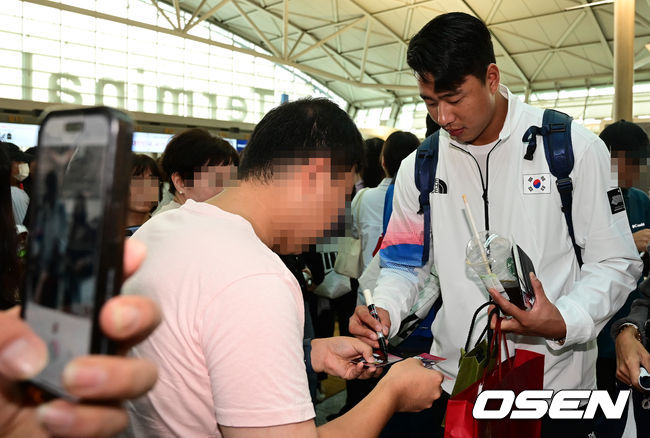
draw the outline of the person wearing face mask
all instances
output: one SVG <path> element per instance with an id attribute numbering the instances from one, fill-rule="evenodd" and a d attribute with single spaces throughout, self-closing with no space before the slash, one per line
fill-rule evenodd
<path id="1" fill-rule="evenodd" d="M 31 160 L 31 156 L 21 151 L 18 146 L 12 143 L 5 142 L 1 142 L 0 145 L 6 151 L 11 161 L 11 194 L 14 218 L 17 225 L 22 225 L 26 214 L 29 203 L 29 197 L 21 186 L 22 181 L 26 179 L 29 175 L 29 166 L 28 162 Z"/>

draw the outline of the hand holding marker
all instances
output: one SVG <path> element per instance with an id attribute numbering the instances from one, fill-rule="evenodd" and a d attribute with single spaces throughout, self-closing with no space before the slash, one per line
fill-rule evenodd
<path id="1" fill-rule="evenodd" d="M 381 323 L 381 321 L 379 317 L 373 301 L 371 292 L 369 289 L 365 289 L 363 292 L 364 297 L 370 313 L 377 321 Z M 388 357 L 387 348 L 387 343 L 386 339 L 383 334 L 382 329 L 376 332 L 381 353 L 381 357 L 382 361 L 386 361 Z"/>

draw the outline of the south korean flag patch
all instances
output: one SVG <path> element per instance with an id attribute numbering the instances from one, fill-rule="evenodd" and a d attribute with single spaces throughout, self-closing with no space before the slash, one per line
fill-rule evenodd
<path id="1" fill-rule="evenodd" d="M 550 174 L 524 174 L 523 177 L 523 194 L 551 194 L 551 181 Z"/>

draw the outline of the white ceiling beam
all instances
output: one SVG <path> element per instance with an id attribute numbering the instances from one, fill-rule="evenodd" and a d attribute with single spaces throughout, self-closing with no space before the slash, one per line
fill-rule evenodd
<path id="1" fill-rule="evenodd" d="M 288 55 L 288 47 L 289 25 L 288 27 L 289 19 L 289 13 L 288 0 L 284 0 L 283 17 L 283 50 L 282 54 L 284 59 L 287 59 Z"/>
<path id="2" fill-rule="evenodd" d="M 204 14 L 202 14 L 200 18 L 196 19 L 196 21 L 192 22 L 188 22 L 183 30 L 186 33 L 194 27 L 200 23 L 208 19 L 222 7 L 230 2 L 232 0 L 223 0 L 213 7 Z"/>
<path id="3" fill-rule="evenodd" d="M 494 16 L 499 9 L 501 5 L 503 0 L 496 0 L 493 4 L 485 20 L 486 25 L 489 25 L 492 20 L 493 20 Z"/>
<path id="4" fill-rule="evenodd" d="M 400 43 L 396 41 L 392 41 L 390 42 L 373 45 L 368 46 L 369 51 L 388 47 L 393 46 Z M 363 51 L 363 47 L 358 47 L 360 48 L 351 49 L 339 52 L 338 54 L 343 56 L 352 55 Z M 324 58 L 323 56 L 319 55 L 312 58 L 305 59 L 305 61 L 312 61 Z"/>
<path id="5" fill-rule="evenodd" d="M 286 59 L 290 59 L 291 57 L 291 56 L 306 33 L 303 31 L 301 31 L 299 36 L 296 40 L 292 48 L 286 56 Z"/>
<path id="6" fill-rule="evenodd" d="M 201 0 L 200 4 L 196 7 L 192 15 L 188 21 L 186 23 L 184 28 L 183 29 L 185 32 L 188 26 L 197 16 L 198 15 L 205 4 L 207 0 Z"/>
<path id="7" fill-rule="evenodd" d="M 399 56 L 399 64 L 393 80 L 397 83 L 401 83 L 402 77 L 403 76 L 398 73 L 403 69 L 406 58 L 406 53 L 407 47 L 400 45 Z M 410 8 L 407 12 L 406 18 L 402 32 L 402 39 L 407 40 L 410 32 L 414 8 Z M 411 5 L 415 4 L 415 0 L 411 0 Z"/>
<path id="8" fill-rule="evenodd" d="M 367 16 L 363 16 L 344 27 L 326 37 L 322 39 L 317 39 L 316 43 L 297 54 L 292 56 L 291 60 L 296 60 L 305 54 L 321 46 L 337 36 L 347 31 L 356 25 L 365 20 L 367 20 Z"/>
<path id="9" fill-rule="evenodd" d="M 177 29 L 181 29 L 181 13 L 179 4 L 179 0 L 173 0 L 173 4 L 175 8 L 176 12 L 177 24 L 178 24 Z"/>
<path id="10" fill-rule="evenodd" d="M 650 63 L 650 53 L 648 53 L 643 57 L 639 59 L 639 60 L 635 62 L 634 66 L 634 70 L 636 70 Z"/>
<path id="11" fill-rule="evenodd" d="M 559 52 L 557 53 L 563 54 L 567 54 L 573 58 L 579 59 L 594 65 L 602 68 L 611 72 L 612 68 L 611 66 L 602 64 L 593 60 L 593 59 L 582 56 L 570 51 L 571 50 L 568 50 L 563 52 Z M 613 73 L 609 73 L 610 75 Z M 590 76 L 586 76 L 587 78 Z"/>
<path id="12" fill-rule="evenodd" d="M 328 57 L 344 71 L 346 75 L 346 78 L 351 79 L 355 76 L 338 60 L 336 58 L 331 52 L 331 49 L 327 48 L 327 46 L 324 46 L 323 49 L 327 56 Z"/>
<path id="13" fill-rule="evenodd" d="M 494 33 L 490 31 L 494 45 L 498 49 L 503 52 L 504 56 L 510 63 L 515 70 L 526 86 L 529 86 L 530 82 L 526 75 L 522 69 L 514 59 L 505 48 L 499 39 Z M 480 17 L 474 10 L 467 2 L 466 0 L 460 0 L 460 2 L 471 14 L 480 19 Z"/>
<path id="14" fill-rule="evenodd" d="M 151 3 L 155 6 L 159 13 L 163 16 L 173 29 L 179 29 L 173 23 L 167 15 L 159 6 L 157 0 L 151 0 Z"/>
<path id="15" fill-rule="evenodd" d="M 499 39 L 492 34 L 492 37 L 496 47 L 502 51 L 504 56 L 510 63 L 514 69 L 516 74 L 519 76 L 526 85 L 530 84 L 530 81 L 519 65 L 509 53 L 502 44 Z"/>
<path id="16" fill-rule="evenodd" d="M 259 28 L 243 9 L 239 6 L 238 2 L 234 0 L 231 0 L 232 5 L 238 10 L 241 15 L 249 24 L 254 30 L 257 34 L 264 42 L 269 50 L 278 58 L 282 58 L 282 56 L 272 43 L 268 40 L 265 34 Z"/>
<path id="17" fill-rule="evenodd" d="M 579 44 L 570 45 L 557 47 L 550 47 L 543 49 L 534 50 L 518 52 L 511 52 L 510 55 L 514 57 L 537 55 L 544 55 L 551 52 L 555 53 L 568 50 L 580 48 L 585 48 L 593 46 L 600 46 L 602 42 L 598 41 L 590 42 Z"/>
<path id="18" fill-rule="evenodd" d="M 371 19 L 385 29 L 390 35 L 404 46 L 408 46 L 408 43 L 405 41 L 398 35 L 388 26 L 380 20 L 372 13 L 371 13 L 362 6 L 355 0 L 348 0 L 353 4 L 361 10 L 365 15 L 367 17 Z"/>
<path id="19" fill-rule="evenodd" d="M 489 24 L 488 27 L 492 27 L 506 25 L 516 24 L 524 22 L 533 20 L 537 20 L 561 16 L 566 16 L 564 15 L 574 13 L 577 11 L 566 11 L 562 10 L 553 12 L 535 15 L 528 16 L 496 22 Z"/>
<path id="20" fill-rule="evenodd" d="M 282 16 L 265 8 L 261 7 L 251 0 L 238 0 L 240 1 L 244 1 L 255 8 L 273 18 L 276 20 L 282 20 Z M 310 31 L 308 31 L 296 25 L 290 21 L 290 25 L 313 39 L 314 43 L 317 43 L 321 40 Z M 334 50 L 330 50 L 332 51 L 326 55 L 330 56 L 334 56 L 341 59 L 341 63 L 349 63 L 358 67 L 354 62 L 342 56 Z M 297 47 L 297 43 L 290 53 L 288 60 L 284 60 L 289 64 L 296 63 L 301 66 L 303 62 L 299 63 L 294 59 L 298 57 L 291 55 Z M 370 74 L 366 73 L 366 76 L 376 84 L 380 85 L 378 81 Z M 365 85 L 357 82 L 356 86 L 363 88 Z M 357 18 L 362 19 L 366 18 L 364 15 Z M 325 43 L 322 48 L 329 47 Z"/>
<path id="21" fill-rule="evenodd" d="M 338 20 L 328 22 L 328 23 L 323 25 L 312 27 L 308 30 L 311 32 L 315 32 L 327 29 L 334 27 L 337 28 L 342 25 L 347 24 L 354 21 L 359 19 L 359 18 L 363 17 L 363 13 L 359 15 L 355 16 L 346 19 L 338 21 Z M 310 17 L 316 20 L 329 21 L 322 17 Z M 297 16 L 299 14 L 294 13 L 293 15 Z M 269 12 L 271 11 L 266 11 Z"/>
<path id="22" fill-rule="evenodd" d="M 330 6 L 333 17 L 335 22 L 339 21 L 338 9 L 339 10 L 338 4 L 338 0 L 331 0 Z M 339 54 L 341 52 L 342 48 L 340 35 L 336 37 L 336 50 Z"/>
<path id="23" fill-rule="evenodd" d="M 601 41 L 591 41 L 582 43 L 562 46 L 555 48 L 550 47 L 542 49 L 534 50 L 530 50 L 519 52 L 510 52 L 511 56 L 516 57 L 527 55 L 545 54 L 548 52 L 557 52 L 569 50 L 573 49 L 584 48 L 602 44 Z M 650 34 L 646 34 L 644 35 L 637 35 L 636 38 L 642 40 L 646 38 L 650 38 Z M 639 51 L 642 52 L 647 49 L 644 48 Z M 613 40 L 607 40 L 609 44 Z"/>
<path id="24" fill-rule="evenodd" d="M 557 48 L 563 44 L 566 39 L 575 29 L 586 16 L 587 16 L 587 12 L 583 10 L 577 18 L 573 20 L 569 26 L 568 26 L 552 48 Z M 537 77 L 543 70 L 554 54 L 556 52 L 548 52 L 545 56 L 544 60 L 539 64 L 530 79 L 530 82 L 534 82 Z"/>
<path id="25" fill-rule="evenodd" d="M 279 57 L 265 54 L 254 50 L 227 44 L 190 34 L 186 34 L 179 30 L 166 28 L 125 18 L 118 16 L 47 0 L 22 0 L 23 2 L 35 4 L 82 15 L 115 22 L 182 38 L 240 53 L 267 60 L 274 63 L 290 66 L 302 71 L 307 74 L 333 80 L 351 85 L 357 88 L 376 90 L 391 90 L 414 91 L 418 88 L 414 86 L 405 86 L 394 84 L 368 83 L 363 83 L 340 76 L 327 71 L 285 60 Z"/>
<path id="26" fill-rule="evenodd" d="M 414 2 L 410 4 L 406 4 L 389 8 L 371 13 L 376 16 L 399 11 L 405 9 L 412 9 L 434 3 L 439 3 L 439 0 L 421 0 L 423 1 Z M 282 1 L 268 5 L 267 8 L 269 9 L 278 8 Z M 445 13 L 446 11 L 432 9 L 432 11 L 439 13 Z"/>
<path id="27" fill-rule="evenodd" d="M 427 4 L 436 2 L 438 0 L 424 0 L 416 3 L 394 7 L 375 12 L 370 15 L 376 16 L 375 17 L 405 9 L 413 10 L 419 6 L 423 6 Z M 342 20 L 338 20 L 338 14 L 334 15 L 335 20 L 322 25 L 313 27 L 308 31 L 313 32 L 339 26 L 356 20 L 361 16 L 355 16 Z M 291 15 L 300 16 L 314 20 L 329 21 L 324 16 L 314 16 L 294 13 Z M 222 22 L 226 24 L 240 17 L 233 17 Z M 446 12 L 445 11 L 431 10 L 434 12 L 440 14 Z M 276 3 L 268 7 L 273 8 L 280 3 Z M 406 40 L 406 37 L 402 38 Z"/>
<path id="28" fill-rule="evenodd" d="M 637 12 L 636 14 L 635 12 L 635 22 L 647 28 L 650 28 L 650 21 Z M 602 12 L 612 16 L 614 15 L 613 8 L 609 9 L 601 9 Z"/>
<path id="29" fill-rule="evenodd" d="M 609 55 L 611 64 L 613 67 L 613 52 L 607 40 L 603 30 L 595 15 L 594 10 L 590 7 L 586 7 L 585 9 L 587 12 L 593 25 L 597 31 L 598 36 L 601 43 L 607 54 Z M 584 0 L 580 2 L 583 4 L 588 4 L 588 2 Z"/>
<path id="30" fill-rule="evenodd" d="M 369 57 L 366 61 L 367 66 L 371 65 L 374 66 L 379 67 L 388 71 L 389 70 L 395 73 L 396 69 L 394 65 L 387 65 L 371 59 Z M 336 53 L 331 47 L 330 50 L 341 58 L 348 62 L 358 61 L 360 66 L 361 57 L 353 56 L 341 56 L 341 53 Z M 302 63 L 312 64 L 326 58 L 328 56 L 318 56 L 312 58 L 299 60 Z M 366 75 L 369 76 L 370 75 L 366 69 Z M 373 76 L 376 73 L 372 73 Z M 322 46 L 325 47 L 330 47 L 326 46 Z M 407 71 L 411 70 L 404 70 Z"/>
<path id="31" fill-rule="evenodd" d="M 366 64 L 368 51 L 369 39 L 370 39 L 372 24 L 372 20 L 367 20 L 366 36 L 365 34 L 364 48 L 362 56 L 362 60 L 360 68 L 359 77 L 359 81 L 362 82 L 365 71 Z"/>
<path id="32" fill-rule="evenodd" d="M 500 34 L 503 33 L 507 34 L 519 39 L 530 42 L 537 45 L 545 47 L 545 49 L 553 48 L 545 41 L 540 41 L 513 31 L 503 28 L 497 30 Z M 512 51 L 510 54 L 512 55 Z"/>

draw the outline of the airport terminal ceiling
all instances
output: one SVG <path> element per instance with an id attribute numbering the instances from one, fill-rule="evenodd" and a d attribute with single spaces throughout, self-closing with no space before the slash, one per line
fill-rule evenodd
<path id="1" fill-rule="evenodd" d="M 502 73 L 502 81 L 515 93 L 582 88 L 613 84 L 614 5 L 612 1 L 540 0 L 229 0 L 165 0 L 173 13 L 166 12 L 170 24 L 183 32 L 191 32 L 195 24 L 206 19 L 268 50 L 276 62 L 294 66 L 315 78 L 356 107 L 369 107 L 414 102 L 418 95 L 413 76 L 405 61 L 405 53 L 410 37 L 436 15 L 451 11 L 464 11 L 477 16 L 487 23 L 493 37 L 498 64 Z M 635 53 L 635 83 L 650 82 L 650 52 L 646 46 L 650 41 L 650 0 L 636 0 Z M 189 22 L 181 19 L 183 11 L 193 14 Z"/>
<path id="2" fill-rule="evenodd" d="M 117 95 L 104 95 L 104 102 L 142 113 L 141 119 L 166 124 L 168 115 L 192 119 L 191 124 L 202 124 L 244 122 L 246 131 L 273 105 L 285 98 L 313 95 L 329 96 L 347 109 L 361 129 L 405 129 L 424 136 L 424 107 L 404 58 L 409 39 L 431 18 L 449 11 L 466 11 L 486 22 L 492 34 L 503 83 L 523 99 L 529 98 L 532 105 L 560 109 L 597 132 L 612 118 L 614 55 L 614 0 L 550 0 L 110 0 L 13 0 L 4 17 L 12 23 L 4 29 L 5 55 L 14 60 L 12 65 L 4 65 L 2 103 L 9 110 L 48 103 L 71 103 L 96 104 L 109 84 L 117 84 Z M 634 118 L 650 118 L 650 0 L 636 0 L 634 55 Z M 249 109 L 236 113 L 247 102 Z M 61 17 L 50 23 L 48 17 Z M 48 16 L 50 9 L 60 10 Z M 119 32 L 111 40 L 110 32 Z"/>

